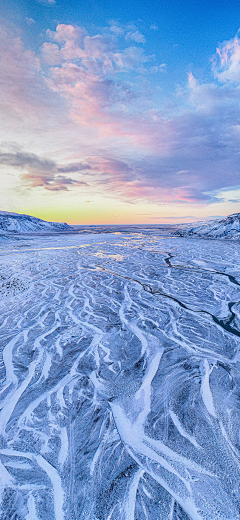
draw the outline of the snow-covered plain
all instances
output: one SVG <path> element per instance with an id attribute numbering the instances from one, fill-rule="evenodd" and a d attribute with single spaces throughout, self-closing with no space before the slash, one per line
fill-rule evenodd
<path id="1" fill-rule="evenodd" d="M 0 254 L 0 333 L 1 337 L 0 486 L 1 499 L 0 518 L 6 520 L 234 520 L 240 518 L 240 252 L 237 242 L 171 237 L 156 230 L 141 228 L 125 232 L 65 235 L 11 239 L 1 243 Z"/>

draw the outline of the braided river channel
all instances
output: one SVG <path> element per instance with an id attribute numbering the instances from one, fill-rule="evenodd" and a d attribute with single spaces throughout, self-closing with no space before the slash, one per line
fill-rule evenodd
<path id="1" fill-rule="evenodd" d="M 0 520 L 240 520 L 240 245 L 232 241 L 172 237 L 153 229 L 118 230 L 114 232 L 22 237 L 1 241 L 0 256 Z"/>

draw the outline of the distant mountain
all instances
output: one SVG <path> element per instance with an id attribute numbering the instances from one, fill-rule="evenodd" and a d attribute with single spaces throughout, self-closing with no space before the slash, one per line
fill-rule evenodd
<path id="1" fill-rule="evenodd" d="M 240 213 L 236 213 L 223 218 L 217 220 L 203 221 L 192 224 L 185 224 L 177 226 L 178 227 L 174 229 L 173 234 L 179 236 L 185 236 L 213 238 L 226 239 L 231 239 L 235 240 L 240 239 Z"/>
<path id="2" fill-rule="evenodd" d="M 0 211 L 0 234 L 2 235 L 6 233 L 10 234 L 23 233 L 55 233 L 59 232 L 70 231 L 74 229 L 72 227 L 65 223 L 48 222 L 38 218 L 27 215 Z"/>

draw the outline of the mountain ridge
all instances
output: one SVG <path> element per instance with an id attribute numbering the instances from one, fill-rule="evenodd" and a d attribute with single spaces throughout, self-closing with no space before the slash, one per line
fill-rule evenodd
<path id="1" fill-rule="evenodd" d="M 185 237 L 208 238 L 229 239 L 236 240 L 240 239 L 240 213 L 235 213 L 219 219 L 202 221 L 192 224 L 180 224 L 176 226 L 173 235 L 181 236 Z"/>
<path id="2" fill-rule="evenodd" d="M 47 233 L 51 232 L 55 233 L 74 230 L 73 228 L 66 223 L 52 222 L 37 218 L 29 215 L 23 214 L 19 214 L 10 212 L 0 211 L 0 234 L 3 235 L 6 233 L 14 234 L 21 233 Z"/>

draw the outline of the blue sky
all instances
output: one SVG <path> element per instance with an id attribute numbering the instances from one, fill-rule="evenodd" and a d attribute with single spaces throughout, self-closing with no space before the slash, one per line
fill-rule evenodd
<path id="1" fill-rule="evenodd" d="M 1 98 L 0 173 L 2 180 L 1 209 L 34 214 L 43 218 L 79 223 L 152 223 L 207 218 L 213 215 L 224 215 L 240 211 L 240 178 L 239 155 L 240 133 L 239 119 L 240 63 L 240 3 L 236 1 L 211 2 L 199 1 L 193 3 L 181 1 L 156 2 L 94 1 L 32 0 L 28 2 L 3 1 L 1 8 L 1 53 L 0 60 Z"/>

